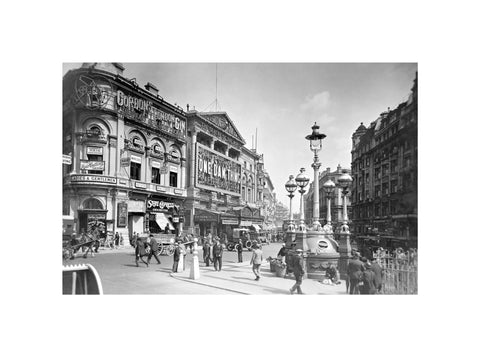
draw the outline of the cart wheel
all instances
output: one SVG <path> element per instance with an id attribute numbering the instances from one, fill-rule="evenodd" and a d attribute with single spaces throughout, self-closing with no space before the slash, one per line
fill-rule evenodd
<path id="1" fill-rule="evenodd" d="M 159 253 L 157 254 L 161 255 L 164 254 L 164 250 L 165 248 L 162 242 L 159 242 L 158 245 L 158 251 Z"/>
<path id="2" fill-rule="evenodd" d="M 235 243 L 234 250 L 237 251 L 238 251 L 238 246 L 242 243 L 237 243 L 236 245 Z"/>
<path id="3" fill-rule="evenodd" d="M 235 247 L 234 243 L 228 243 L 227 246 L 228 251 L 233 251 Z"/>
<path id="4" fill-rule="evenodd" d="M 169 245 L 166 249 L 166 253 L 168 256 L 172 256 L 174 254 L 175 248 L 173 245 Z"/>
<path id="5" fill-rule="evenodd" d="M 245 242 L 245 247 L 250 251 L 252 247 L 252 242 L 249 240 Z"/>

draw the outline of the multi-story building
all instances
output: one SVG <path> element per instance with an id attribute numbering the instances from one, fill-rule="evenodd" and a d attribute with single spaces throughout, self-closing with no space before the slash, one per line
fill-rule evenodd
<path id="1" fill-rule="evenodd" d="M 395 109 L 381 113 L 378 119 L 371 123 L 368 128 L 361 124 L 352 136 L 352 169 L 353 185 L 352 189 L 353 225 L 353 231 L 358 235 L 372 234 L 408 240 L 410 245 L 415 245 L 417 237 L 417 77 L 416 77 L 408 100 L 402 103 Z"/>
<path id="2" fill-rule="evenodd" d="M 186 114 L 182 109 L 163 100 L 154 85 L 148 83 L 143 90 L 136 82 L 123 77 L 124 67 L 118 63 L 91 63 L 66 73 L 63 79 L 63 154 L 68 158 L 63 170 L 63 214 L 74 216 L 76 232 L 87 232 L 97 228 L 103 236 L 108 231 L 122 233 L 126 236 L 147 231 L 158 232 L 168 227 L 177 232 L 182 230 L 183 215 L 186 196 L 186 148 Z"/>
<path id="3" fill-rule="evenodd" d="M 330 202 L 332 225 L 334 229 L 338 228 L 343 222 L 343 201 L 342 190 L 338 184 L 338 179 L 344 172 L 351 173 L 350 169 L 344 169 L 338 164 L 336 171 L 333 171 L 329 168 L 319 174 L 319 206 L 320 222 L 322 225 L 326 224 L 327 214 L 327 195 L 323 187 L 324 183 L 330 180 L 335 183 L 335 187 L 334 191 L 331 195 Z M 313 222 L 313 210 L 314 198 L 313 181 L 304 197 L 305 203 L 305 221 L 307 225 L 311 225 Z M 351 217 L 351 213 L 350 192 L 347 196 L 347 211 L 350 219 Z"/>
<path id="4" fill-rule="evenodd" d="M 263 187 L 257 187 L 257 165 L 261 158 L 256 152 L 245 147 L 245 141 L 226 112 L 200 112 L 187 108 L 188 145 L 187 143 L 188 178 L 187 183 L 188 191 L 186 203 L 186 227 L 190 231 L 203 236 L 209 233 L 220 236 L 230 235 L 234 227 L 253 227 L 260 231 L 264 219 L 260 211 L 261 206 L 257 200 L 262 197 Z"/>

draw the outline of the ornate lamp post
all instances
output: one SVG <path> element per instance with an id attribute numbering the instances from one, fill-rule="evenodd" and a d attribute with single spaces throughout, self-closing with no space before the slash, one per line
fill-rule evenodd
<path id="1" fill-rule="evenodd" d="M 305 188 L 308 184 L 310 180 L 304 173 L 305 172 L 305 168 L 301 168 L 299 173 L 295 179 L 296 182 L 299 188 L 300 198 L 300 216 L 299 231 L 301 232 L 305 232 L 306 228 L 304 220 L 304 208 L 303 195 L 306 191 L 305 192 Z"/>
<path id="2" fill-rule="evenodd" d="M 292 232 L 296 229 L 295 228 L 293 221 L 292 200 L 294 196 L 294 192 L 296 191 L 297 187 L 297 185 L 292 174 L 291 176 L 290 174 L 289 179 L 285 185 L 285 187 L 288 193 L 289 193 L 288 196 L 290 199 L 289 224 L 288 225 L 287 231 Z"/>
<path id="3" fill-rule="evenodd" d="M 335 188 L 335 184 L 330 178 L 328 181 L 324 183 L 323 188 L 327 198 L 327 221 L 326 225 L 331 232 L 331 198 Z"/>
<path id="4" fill-rule="evenodd" d="M 346 232 L 347 233 L 349 232 L 348 223 L 347 202 L 347 197 L 346 197 L 349 191 L 349 187 L 353 180 L 351 176 L 348 174 L 346 170 L 344 170 L 342 175 L 338 178 L 338 182 L 341 188 L 342 188 L 343 202 L 343 219 L 342 232 Z"/>
<path id="5" fill-rule="evenodd" d="M 318 183 L 319 169 L 321 165 L 319 161 L 318 154 L 322 147 L 322 141 L 327 135 L 319 133 L 319 127 L 315 122 L 312 128 L 312 134 L 306 136 L 306 139 L 310 141 L 310 148 L 314 155 L 314 160 L 312 166 L 314 170 L 314 176 L 313 189 L 314 193 L 313 212 L 313 221 L 312 225 L 314 230 L 318 230 L 321 226 L 319 221 L 320 217 L 319 208 L 319 190 Z"/>

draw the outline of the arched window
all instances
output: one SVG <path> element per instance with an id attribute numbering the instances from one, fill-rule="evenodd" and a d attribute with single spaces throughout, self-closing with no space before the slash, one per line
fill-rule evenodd
<path id="1" fill-rule="evenodd" d="M 93 198 L 89 198 L 84 202 L 83 207 L 86 210 L 103 210 L 103 204 L 97 199 Z"/>

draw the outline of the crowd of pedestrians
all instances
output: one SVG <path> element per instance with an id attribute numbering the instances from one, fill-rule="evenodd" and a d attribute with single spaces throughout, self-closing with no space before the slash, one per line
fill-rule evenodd
<path id="1" fill-rule="evenodd" d="M 348 264 L 347 269 L 347 288 L 349 294 L 378 294 L 382 292 L 384 273 L 382 267 L 378 264 L 376 256 L 372 256 L 369 260 L 365 257 L 361 257 L 359 252 L 355 251 L 354 250 L 353 255 Z"/>

